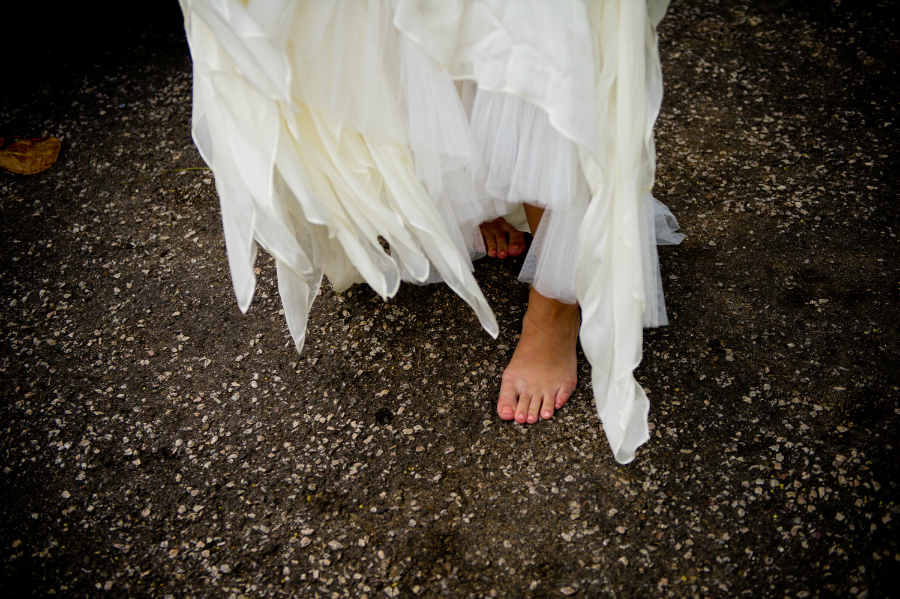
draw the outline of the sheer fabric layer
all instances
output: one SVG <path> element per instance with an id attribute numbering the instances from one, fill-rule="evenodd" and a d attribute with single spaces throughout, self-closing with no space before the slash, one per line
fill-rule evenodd
<path id="1" fill-rule="evenodd" d="M 239 306 L 248 309 L 255 285 L 253 263 L 258 243 L 275 257 L 285 315 L 298 349 L 302 349 L 308 313 L 324 274 L 338 291 L 363 280 L 385 298 L 394 295 L 402 279 L 421 283 L 441 279 L 472 306 L 488 333 L 498 335 L 497 322 L 472 275 L 471 259 L 484 253 L 477 225 L 524 200 L 548 208 L 522 275 L 554 297 L 582 304 L 582 345 L 593 368 L 593 387 L 599 413 L 616 460 L 626 464 L 647 437 L 647 398 L 631 374 L 641 358 L 641 325 L 661 325 L 666 318 L 656 254 L 657 222 L 672 222 L 650 198 L 654 164 L 652 131 L 662 92 L 654 29 L 666 2 L 539 0 L 384 0 L 323 2 L 280 0 L 180 0 L 194 63 L 194 137 L 204 159 L 214 171 L 221 202 L 230 269 Z M 477 83 L 477 92 L 461 103 L 454 80 Z M 391 254 L 385 254 L 377 238 L 390 242 Z"/>
<path id="2" fill-rule="evenodd" d="M 529 101 L 509 93 L 491 92 L 476 88 L 471 109 L 471 131 L 487 169 L 483 179 L 478 181 L 480 195 L 490 202 L 481 215 L 484 222 L 511 211 L 519 204 L 528 203 L 546 209 L 519 276 L 520 281 L 531 284 L 540 294 L 571 304 L 577 303 L 575 287 L 578 241 L 577 232 L 583 220 L 591 194 L 580 165 L 578 145 L 564 136 L 552 126 L 545 111 Z M 660 202 L 647 193 L 641 196 L 641 233 L 644 285 L 647 302 L 643 323 L 647 328 L 667 324 L 663 292 L 655 245 L 679 244 L 685 235 L 676 232 L 679 227 L 674 215 Z"/>

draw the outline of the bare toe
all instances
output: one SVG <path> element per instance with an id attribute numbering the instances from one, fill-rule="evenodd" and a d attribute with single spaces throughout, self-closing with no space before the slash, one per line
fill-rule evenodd
<path id="1" fill-rule="evenodd" d="M 515 257 L 521 255 L 526 249 L 524 232 L 523 233 L 508 223 L 504 222 L 504 229 L 508 235 L 508 251 L 509 255 Z"/>
<path id="2" fill-rule="evenodd" d="M 505 258 L 509 255 L 507 238 L 501 228 L 501 233 L 496 236 L 497 253 L 497 257 L 501 259 Z"/>
<path id="3" fill-rule="evenodd" d="M 546 393 L 543 397 L 543 402 L 541 408 L 541 417 L 546 420 L 551 418 L 553 415 L 555 406 L 554 403 L 554 396 L 550 393 Z M 559 397 L 557 394 L 557 398 Z"/>
<path id="4" fill-rule="evenodd" d="M 524 393 L 519 395 L 519 399 L 515 417 L 516 421 L 522 424 L 526 423 L 528 418 L 528 412 L 530 405 L 531 396 Z"/>
<path id="5" fill-rule="evenodd" d="M 561 389 L 557 394 L 555 399 L 554 406 L 556 410 L 560 409 L 568 400 L 570 398 L 573 391 L 566 389 Z"/>
<path id="6" fill-rule="evenodd" d="M 515 412 L 518 402 L 518 394 L 514 384 L 506 381 L 502 381 L 498 402 L 497 409 L 498 414 L 502 420 L 513 420 L 515 416 Z"/>
<path id="7" fill-rule="evenodd" d="M 491 257 L 497 257 L 497 237 L 491 233 L 483 234 L 484 241 L 487 247 L 487 255 Z"/>
<path id="8" fill-rule="evenodd" d="M 546 401 L 545 395 L 535 394 L 531 399 L 527 418 L 527 422 L 532 424 L 537 422 L 540 418 L 540 409 L 543 402 Z"/>

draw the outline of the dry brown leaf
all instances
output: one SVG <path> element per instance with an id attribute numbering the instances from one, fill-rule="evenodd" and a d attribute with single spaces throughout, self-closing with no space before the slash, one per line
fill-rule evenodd
<path id="1" fill-rule="evenodd" d="M 10 138 L 0 138 L 0 171 L 10 172 L 18 174 L 30 175 L 39 173 L 47 169 L 56 162 L 61 146 L 59 139 L 52 137 L 25 139 L 12 137 Z"/>

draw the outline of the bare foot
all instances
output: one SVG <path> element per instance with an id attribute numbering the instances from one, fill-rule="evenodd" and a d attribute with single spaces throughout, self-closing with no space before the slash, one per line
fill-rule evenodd
<path id="1" fill-rule="evenodd" d="M 580 313 L 577 305 L 570 305 L 545 297 L 531 288 L 528 308 L 523 320 L 521 337 L 510 362 L 503 374 L 497 410 L 502 420 L 515 420 L 520 423 L 536 423 L 540 418 L 548 419 L 567 402 L 575 388 L 577 380 L 576 342 L 580 324 Z"/>
<path id="2" fill-rule="evenodd" d="M 520 256 L 525 250 L 525 243 L 524 234 L 510 224 L 504 218 L 500 217 L 494 220 L 483 223 L 479 226 L 486 245 L 488 256 L 503 259 L 509 256 Z"/>

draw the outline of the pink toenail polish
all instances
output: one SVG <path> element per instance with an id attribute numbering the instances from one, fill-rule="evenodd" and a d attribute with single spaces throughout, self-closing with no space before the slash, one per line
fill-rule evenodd
<path id="1" fill-rule="evenodd" d="M 552 415 L 552 414 L 549 410 L 543 412 L 543 418 L 545 419 L 549 419 Z"/>
<path id="2" fill-rule="evenodd" d="M 507 408 L 503 410 L 502 415 L 505 417 L 509 417 L 513 415 L 513 411 L 512 410 Z"/>

